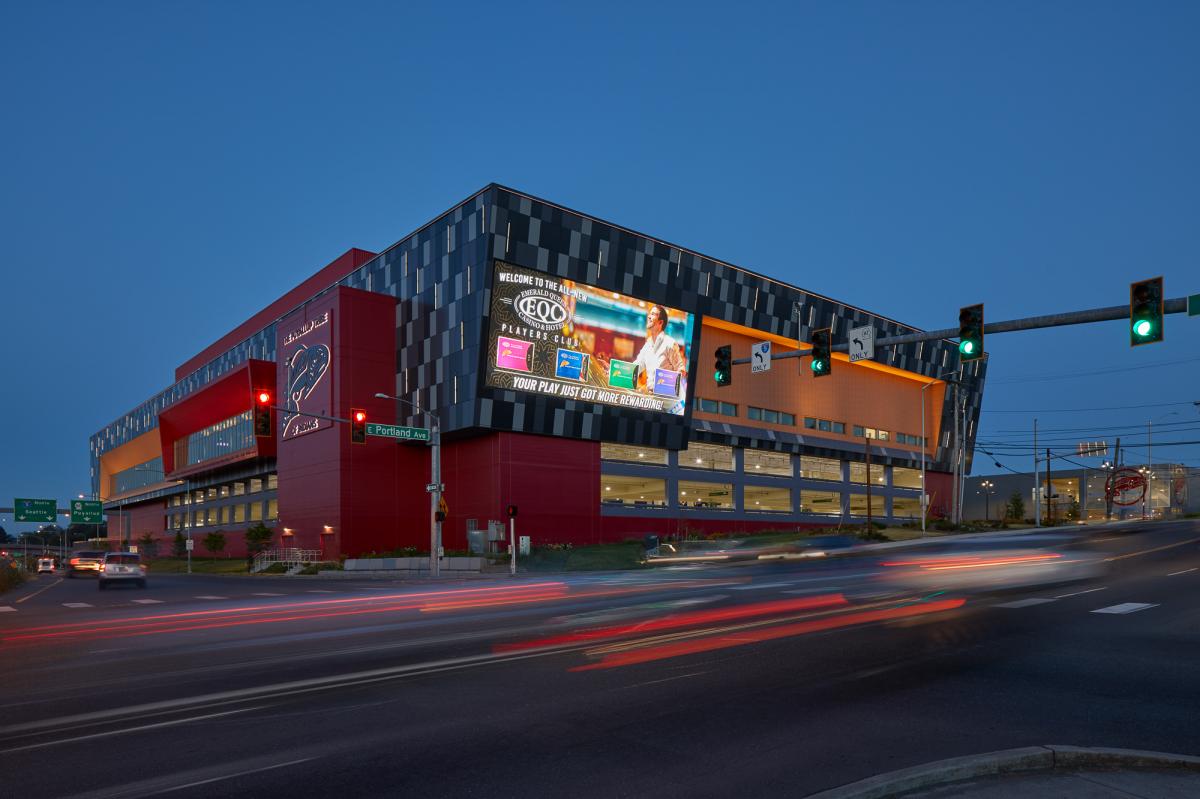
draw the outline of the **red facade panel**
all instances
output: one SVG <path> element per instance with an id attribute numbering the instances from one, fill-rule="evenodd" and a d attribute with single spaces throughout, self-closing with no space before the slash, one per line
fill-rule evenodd
<path id="1" fill-rule="evenodd" d="M 158 417 L 160 442 L 164 473 L 171 477 L 179 477 L 191 473 L 208 470 L 220 465 L 255 457 L 269 457 L 275 454 L 275 436 L 256 439 L 254 450 L 234 454 L 219 461 L 212 460 L 187 468 L 175 464 L 174 442 L 179 439 L 248 410 L 252 407 L 252 391 L 265 387 L 275 393 L 275 364 L 268 361 L 250 360 L 207 386 L 161 412 Z"/>
<path id="2" fill-rule="evenodd" d="M 399 546 L 399 506 L 408 502 L 407 493 L 398 491 L 397 471 L 412 455 L 391 439 L 368 437 L 366 444 L 352 444 L 347 423 L 299 427 L 305 431 L 280 441 L 277 454 L 281 535 L 286 531 L 295 547 L 324 549 L 329 557 L 341 552 L 383 551 Z M 277 326 L 280 353 L 295 353 L 312 330 L 314 346 L 328 347 L 328 367 L 319 380 L 327 380 L 332 393 L 292 391 L 283 402 L 295 402 L 298 417 L 308 411 L 348 419 L 353 407 L 365 410 L 370 420 L 392 422 L 395 418 L 394 402 L 375 398 L 374 393 L 395 391 L 395 299 L 389 296 L 340 287 L 288 315 Z M 297 387 L 297 360 L 280 357 L 276 381 L 282 386 Z"/>

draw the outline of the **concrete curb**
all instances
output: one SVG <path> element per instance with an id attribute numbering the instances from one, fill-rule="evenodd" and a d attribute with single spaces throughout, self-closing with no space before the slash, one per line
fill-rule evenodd
<path id="1" fill-rule="evenodd" d="M 1024 772 L 1083 769 L 1087 768 L 1160 769 L 1168 768 L 1200 771 L 1200 757 L 1150 751 L 1109 748 L 1095 748 L 1064 745 L 1047 745 L 1004 750 L 944 760 L 879 775 L 833 789 L 810 795 L 806 799 L 885 799 L 916 790 L 977 778 Z"/>

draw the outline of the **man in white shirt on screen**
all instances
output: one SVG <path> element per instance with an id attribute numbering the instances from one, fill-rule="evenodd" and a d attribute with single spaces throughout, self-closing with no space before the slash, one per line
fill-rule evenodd
<path id="1" fill-rule="evenodd" d="M 679 372 L 684 371 L 685 365 L 681 349 L 677 342 L 665 332 L 668 320 L 668 313 L 663 305 L 654 305 L 648 310 L 646 320 L 646 340 L 635 361 L 640 374 L 644 376 L 644 383 L 639 379 L 640 389 L 648 393 L 653 391 L 656 369 L 664 369 Z"/>

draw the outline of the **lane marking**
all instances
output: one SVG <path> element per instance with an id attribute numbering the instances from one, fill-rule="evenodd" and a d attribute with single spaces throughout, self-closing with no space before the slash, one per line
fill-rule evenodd
<path id="1" fill-rule="evenodd" d="M 228 598 L 223 596 L 207 595 L 198 595 L 193 598 L 207 600 L 214 600 L 224 599 Z"/>
<path id="2" fill-rule="evenodd" d="M 1005 603 L 995 604 L 994 607 L 1009 608 L 1022 608 L 1047 603 L 1054 602 L 1056 599 L 1048 598 L 1030 598 L 1026 599 Z"/>
<path id="3" fill-rule="evenodd" d="M 164 602 L 161 600 L 151 599 L 135 599 L 131 601 L 138 604 L 160 604 Z"/>
<path id="4" fill-rule="evenodd" d="M 256 593 L 252 593 L 252 596 L 273 597 L 284 596 L 285 594 L 278 593 L 264 592 L 260 592 Z"/>
<path id="5" fill-rule="evenodd" d="M 58 580 L 30 594 L 15 600 L 18 604 L 22 603 L 57 585 L 62 582 L 64 578 L 59 578 Z"/>
<path id="6" fill-rule="evenodd" d="M 250 707 L 156 723 L 134 727 L 120 729 L 69 738 L 60 739 L 6 749 L 5 752 L 12 752 L 25 751 L 76 742 L 172 726 L 248 712 L 266 707 L 264 704 Z"/>
<path id="7" fill-rule="evenodd" d="M 1183 570 L 1168 574 L 1167 576 L 1176 576 L 1178 575 L 1197 571 L 1199 567 L 1195 567 Z"/>
<path id="8" fill-rule="evenodd" d="M 1128 558 L 1152 553 L 1168 549 L 1200 542 L 1200 538 L 1194 538 L 1189 540 L 1165 545 L 1153 548 L 1135 552 L 1117 556 L 1113 556 L 1105 559 L 1107 561 L 1114 561 Z"/>
<path id="9" fill-rule="evenodd" d="M 9 606 L 0 606 L 0 612 L 16 612 L 17 610 L 16 608 Z"/>
<path id="10" fill-rule="evenodd" d="M 310 589 L 306 592 L 311 593 L 335 593 L 331 590 L 319 589 Z"/>
<path id="11" fill-rule="evenodd" d="M 747 590 L 762 590 L 792 585 L 792 582 L 771 582 L 773 583 L 754 584 L 730 587 L 730 590 L 746 591 Z"/>
<path id="12" fill-rule="evenodd" d="M 87 608 L 94 606 L 88 603 L 76 602 L 68 602 L 66 603 L 62 603 L 64 607 L 73 608 Z"/>
<path id="13" fill-rule="evenodd" d="M 1055 596 L 1055 599 L 1067 598 L 1104 590 L 1108 590 L 1106 586 L 1104 587 L 1100 587 L 1062 595 Z"/>
<path id="14" fill-rule="evenodd" d="M 155 793 L 168 793 L 220 781 L 281 768 L 315 760 L 315 757 L 308 757 L 271 765 L 192 782 L 155 791 Z"/>
<path id="15" fill-rule="evenodd" d="M 1158 604 L 1148 603 L 1130 603 L 1123 603 L 1091 611 L 1093 613 L 1116 614 L 1128 614 L 1159 606 Z"/>

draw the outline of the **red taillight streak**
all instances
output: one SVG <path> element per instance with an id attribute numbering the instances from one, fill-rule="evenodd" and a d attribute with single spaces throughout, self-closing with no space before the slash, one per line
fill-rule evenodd
<path id="1" fill-rule="evenodd" d="M 565 585 L 561 583 L 536 583 L 523 586 L 511 586 L 463 589 L 392 595 L 384 595 L 276 604 L 269 607 L 251 606 L 136 617 L 121 620 L 109 628 L 97 628 L 88 622 L 79 622 L 14 629 L 12 633 L 28 633 L 50 630 L 63 630 L 69 632 L 75 628 L 87 628 L 91 630 L 120 629 L 121 625 L 143 622 L 162 624 L 169 620 L 206 616 L 226 615 L 238 613 L 278 613 L 290 609 L 342 604 L 402 600 L 420 600 L 428 597 L 451 596 L 485 592 L 524 592 L 535 588 L 546 589 Z M 419 607 L 419 605 L 409 605 L 406 607 Z"/>
<path id="2" fill-rule="evenodd" d="M 451 610 L 480 608 L 520 603 L 539 602 L 562 598 L 568 595 L 564 592 L 543 592 L 520 595 L 516 595 L 494 598 L 487 598 L 466 602 L 428 604 L 420 607 L 421 612 L 435 612 Z"/>
<path id="3" fill-rule="evenodd" d="M 600 662 L 571 668 L 570 671 L 583 671 L 612 668 L 722 649 L 854 625 L 921 615 L 959 608 L 966 602 L 963 598 L 878 610 L 866 611 L 776 627 L 744 631 L 712 638 L 684 641 L 606 655 Z"/>
<path id="4" fill-rule="evenodd" d="M 528 649 L 594 640 L 602 640 L 637 634 L 694 626 L 707 623 L 801 610 L 847 605 L 844 595 L 835 594 L 792 600 L 786 600 L 679 614 L 627 625 L 589 630 L 523 642 L 497 645 L 493 651 L 502 652 Z"/>
<path id="5" fill-rule="evenodd" d="M 923 568 L 941 568 L 972 567 L 992 565 L 1004 565 L 1013 563 L 1048 560 L 1063 557 L 1057 553 L 1025 556 L 1010 556 L 999 558 L 971 558 L 967 557 L 936 559 L 882 562 L 880 565 L 887 567 L 900 567 L 913 566 Z"/>

